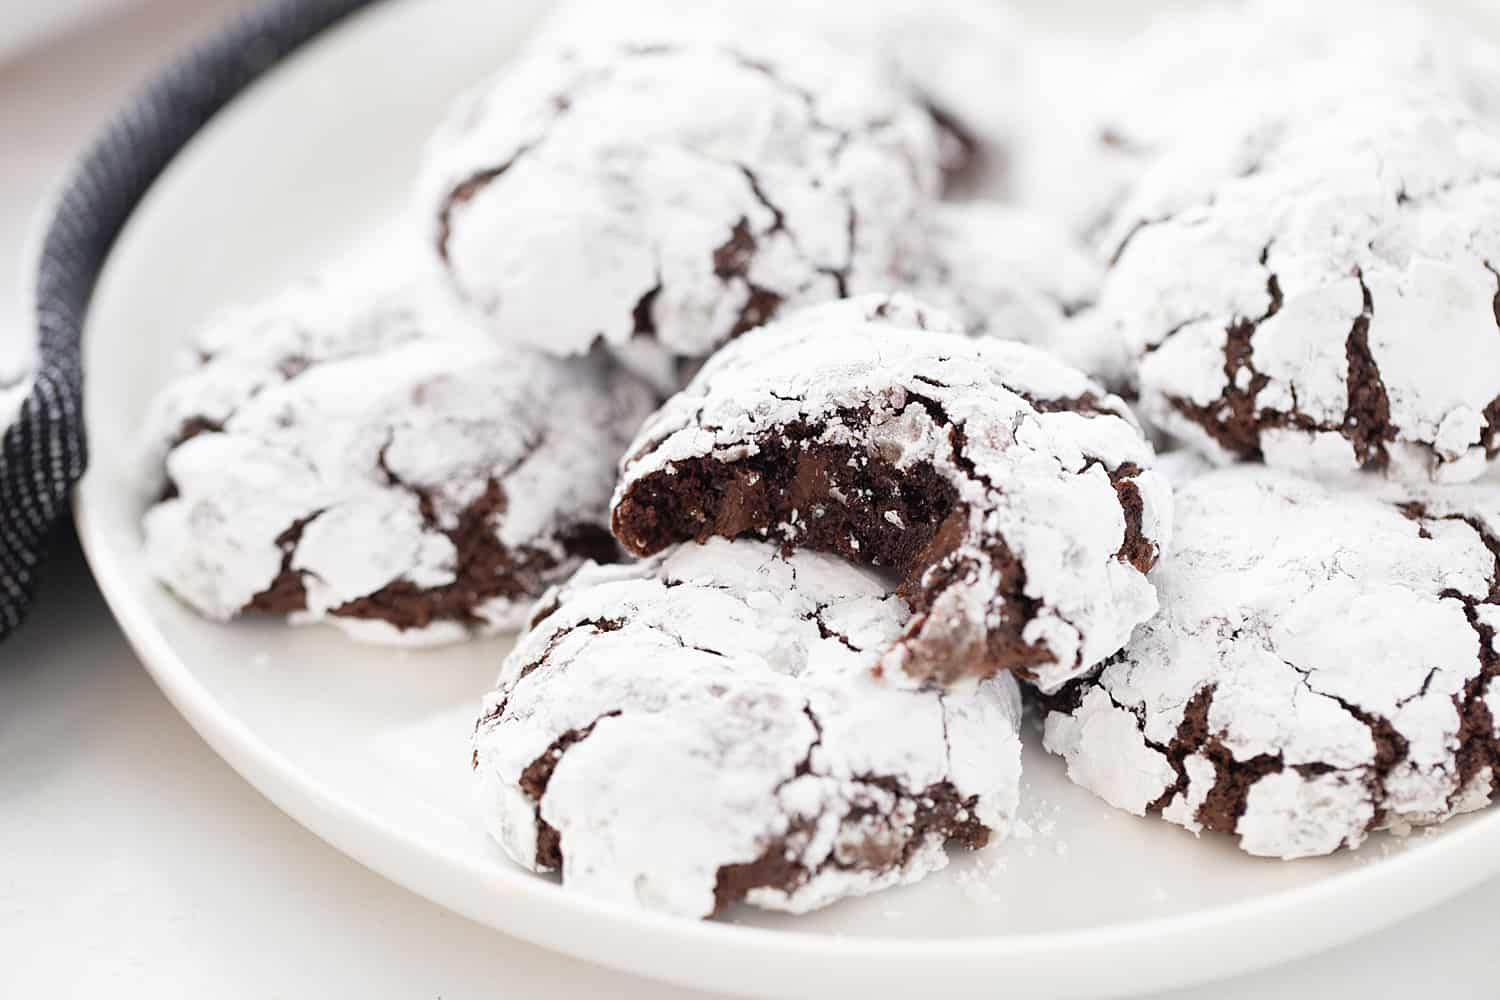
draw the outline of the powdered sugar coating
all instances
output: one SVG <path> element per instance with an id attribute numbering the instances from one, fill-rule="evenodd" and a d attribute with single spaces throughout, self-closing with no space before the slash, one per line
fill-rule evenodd
<path id="1" fill-rule="evenodd" d="M 511 625 L 538 593 L 588 555 L 604 555 L 610 547 L 600 526 L 613 479 L 612 462 L 652 403 L 648 389 L 591 358 L 571 363 L 497 345 L 447 309 L 441 296 L 422 284 L 359 297 L 337 280 L 302 284 L 206 327 L 197 342 L 197 362 L 155 399 L 143 437 L 157 502 L 144 518 L 151 571 L 197 611 L 219 621 L 252 610 L 291 615 L 297 621 L 332 621 L 361 639 L 434 643 Z"/>
<path id="2" fill-rule="evenodd" d="M 871 0 L 858 4 L 808 4 L 790 0 L 770 0 L 750 6 L 735 0 L 640 0 L 627 4 L 598 0 L 570 0 L 557 6 L 540 31 L 541 42 L 565 46 L 589 39 L 653 43 L 686 39 L 731 42 L 749 37 L 758 39 L 785 31 L 818 38 L 846 53 L 874 61 L 882 74 L 913 94 L 939 120 L 943 133 L 945 167 L 965 191 L 1001 188 L 1023 108 L 1020 86 L 1027 33 L 1023 22 L 1006 4 L 951 0 Z"/>
<path id="3" fill-rule="evenodd" d="M 1216 121 L 1264 107 L 1297 107 L 1311 94 L 1415 87 L 1443 90 L 1485 117 L 1500 115 L 1500 48 L 1466 19 L 1446 17 L 1423 6 L 1391 0 L 1327 0 L 1311 4 L 1295 0 L 1248 0 L 1238 3 L 1208 3 L 1166 11 L 1124 39 L 1042 35 L 1031 40 L 1022 77 L 1033 114 L 1022 120 L 1012 169 L 1013 193 L 1022 203 L 1070 222 L 1076 231 L 1102 235 L 1138 181 L 1159 158 Z"/>
<path id="4" fill-rule="evenodd" d="M 685 916 L 706 917 L 743 897 L 756 906 L 798 912 L 921 878 L 947 864 L 943 844 L 951 836 L 974 847 L 1007 828 L 1018 806 L 1020 695 L 1012 678 L 998 677 L 962 693 L 905 690 L 878 682 L 870 670 L 910 614 L 875 576 L 829 557 L 804 552 L 785 558 L 764 543 L 717 540 L 630 565 L 586 568 L 542 603 L 539 619 L 508 658 L 476 731 L 474 761 L 481 803 L 492 834 L 514 861 L 534 870 L 560 867 L 566 889 Z"/>
<path id="5" fill-rule="evenodd" d="M 793 546 L 810 545 L 903 573 L 903 590 L 919 612 L 882 664 L 938 684 L 1010 668 L 1050 690 L 1116 651 L 1157 606 L 1146 575 L 1169 531 L 1170 492 L 1150 469 L 1154 455 L 1124 406 L 1080 373 L 1027 344 L 965 337 L 962 324 L 905 296 L 869 296 L 809 309 L 738 339 L 709 360 L 697 377 L 644 425 L 624 465 L 612 516 L 615 533 L 628 548 L 643 554 L 682 538 L 753 534 Z"/>
<path id="6" fill-rule="evenodd" d="M 935 203 L 925 212 L 910 258 L 896 282 L 918 299 L 956 315 L 971 333 L 1027 343 L 1068 355 L 1070 330 L 1065 319 L 1092 304 L 1097 295 L 1104 268 L 1094 255 L 1051 218 L 1001 202 L 972 200 Z M 893 281 L 887 276 L 867 276 L 869 292 L 889 291 Z"/>
<path id="7" fill-rule="evenodd" d="M 1143 416 L 1219 461 L 1245 457 L 1296 470 L 1335 474 L 1374 468 L 1400 479 L 1474 479 L 1500 448 L 1500 137 L 1451 96 L 1410 91 L 1308 100 L 1296 110 L 1270 109 L 1201 135 L 1162 159 L 1141 182 L 1110 237 L 1114 262 L 1090 321 L 1136 358 Z"/>
<path id="8" fill-rule="evenodd" d="M 920 107 L 861 60 L 808 41 L 743 45 L 677 40 L 658 44 L 583 45 L 568 51 L 539 45 L 490 84 L 459 103 L 429 146 L 419 201 L 433 221 L 432 242 L 459 294 L 501 339 L 560 355 L 584 353 L 597 341 L 631 349 L 625 358 L 661 379 L 672 358 L 696 358 L 786 307 L 840 297 L 855 271 L 888 272 L 917 210 L 938 186 L 939 156 L 935 125 Z"/>
<path id="9" fill-rule="evenodd" d="M 1490 707 L 1500 666 L 1493 640 L 1500 602 L 1500 497 L 1483 487 L 1406 488 L 1372 482 L 1340 487 L 1323 486 L 1273 470 L 1249 466 L 1209 473 L 1178 489 L 1173 549 L 1154 574 L 1163 609 L 1097 677 L 1079 681 L 1053 698 L 1044 724 L 1047 748 L 1067 758 L 1070 777 L 1120 808 L 1138 814 L 1154 812 L 1189 829 L 1232 833 L 1251 854 L 1295 859 L 1359 845 L 1371 830 L 1436 822 L 1483 805 L 1493 796 L 1500 739 Z"/>

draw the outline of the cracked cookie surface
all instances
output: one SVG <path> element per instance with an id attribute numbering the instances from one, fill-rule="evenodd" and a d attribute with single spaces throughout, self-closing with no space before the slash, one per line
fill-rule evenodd
<path id="1" fill-rule="evenodd" d="M 1006 831 L 1018 805 L 1020 693 L 1012 677 L 997 677 L 959 692 L 923 691 L 883 684 L 870 670 L 911 614 L 877 576 L 815 552 L 783 556 L 764 542 L 712 540 L 633 564 L 585 568 L 542 601 L 530 631 L 509 656 L 476 729 L 473 762 L 489 829 L 513 861 L 533 870 L 561 870 L 564 888 L 680 915 L 706 918 L 739 901 L 794 913 L 919 879 L 947 864 L 946 842 L 977 848 Z"/>
<path id="2" fill-rule="evenodd" d="M 722 342 L 796 305 L 842 297 L 856 271 L 888 272 L 918 208 L 937 188 L 940 163 L 936 127 L 921 106 L 859 59 L 808 41 L 786 46 L 680 40 L 649 44 L 597 44 L 562 50 L 539 45 L 487 87 L 460 101 L 430 144 L 418 201 L 432 222 L 430 241 L 460 297 L 503 339 L 559 355 L 582 353 L 599 340 L 611 345 L 627 363 L 674 389 L 673 363 L 706 355 Z"/>
<path id="3" fill-rule="evenodd" d="M 812 308 L 742 337 L 716 354 L 689 385 L 646 422 L 624 463 L 611 517 L 616 537 L 636 554 L 649 554 L 681 541 L 719 536 L 768 538 L 788 549 L 811 548 L 891 571 L 916 614 L 881 663 L 925 683 L 946 684 L 1007 669 L 1050 690 L 1121 648 L 1133 628 L 1157 609 L 1147 576 L 1170 530 L 1170 491 L 1151 468 L 1154 455 L 1123 403 L 1062 362 L 1025 344 L 965 336 L 960 322 L 900 295 L 863 297 Z"/>
<path id="4" fill-rule="evenodd" d="M 795 0 L 773 0 L 749 6 L 737 0 L 641 0 L 628 4 L 570 0 L 557 6 L 539 32 L 544 42 L 564 46 L 585 39 L 643 42 L 674 40 L 727 41 L 778 33 L 768 25 L 791 25 L 796 32 L 818 38 L 845 52 L 874 60 L 881 72 L 912 93 L 938 123 L 943 144 L 943 164 L 951 187 L 966 192 L 1002 188 L 1023 103 L 1020 83 L 1027 39 L 1026 25 L 1003 4 L 975 4 L 966 0 L 872 0 L 859 4 L 808 4 Z"/>
<path id="5" fill-rule="evenodd" d="M 1283 858 L 1307 857 L 1359 845 L 1372 830 L 1433 823 L 1484 806 L 1496 791 L 1500 657 L 1494 634 L 1500 619 L 1500 499 L 1492 488 L 1403 486 L 1367 479 L 1359 485 L 1327 486 L 1265 468 L 1247 466 L 1208 473 L 1178 489 L 1173 550 L 1154 574 L 1163 608 L 1097 676 L 1075 682 L 1044 701 L 1046 746 L 1067 760 L 1069 777 L 1117 807 L 1138 814 L 1152 813 L 1190 829 L 1232 834 L 1247 853 Z"/>
<path id="6" fill-rule="evenodd" d="M 1375 470 L 1397 479 L 1457 481 L 1475 478 L 1500 450 L 1500 136 L 1452 97 L 1415 91 L 1332 100 L 1310 99 L 1298 108 L 1265 110 L 1218 130 L 1206 130 L 1148 172 L 1110 238 L 1112 265 L 1089 324 L 1123 344 L 1136 361 L 1142 415 L 1221 463 L 1242 458 L 1305 472 L 1332 473 Z"/>
<path id="7" fill-rule="evenodd" d="M 615 458 L 652 405 L 649 389 L 593 358 L 568 362 L 496 344 L 448 310 L 434 289 L 415 285 L 373 294 L 334 280 L 293 286 L 258 305 L 226 314 L 199 336 L 194 364 L 156 398 L 143 435 L 155 502 L 145 516 L 146 552 L 152 573 L 197 611 L 219 621 L 249 612 L 289 616 L 295 621 L 331 621 L 360 638 L 386 642 L 437 642 L 514 625 L 537 594 L 587 558 L 608 559 L 614 547 L 604 526 Z"/>

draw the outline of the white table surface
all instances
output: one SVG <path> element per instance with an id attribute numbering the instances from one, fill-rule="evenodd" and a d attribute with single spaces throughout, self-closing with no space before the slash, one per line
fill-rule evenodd
<path id="1" fill-rule="evenodd" d="M 113 624 L 70 537 L 63 537 L 43 582 L 43 599 L 31 623 L 0 647 L 0 997 L 428 998 L 700 997 L 549 954 L 471 923 L 384 881 L 314 838 L 264 800 L 211 752 L 161 696 Z M 18 286 L 11 266 L 32 209 L 65 159 L 128 85 L 173 48 L 243 0 L 147 0 L 61 40 L 0 65 L 0 327 L 17 314 Z M 1500 956 L 1492 929 L 1500 910 L 1500 881 L 1373 937 L 1309 960 L 1241 979 L 1177 993 L 1162 1000 L 1316 997 L 1328 1000 L 1426 996 L 1439 1000 L 1463 1000 L 1500 995 Z M 1045 984 L 997 984 L 997 996 L 1039 996 Z"/>

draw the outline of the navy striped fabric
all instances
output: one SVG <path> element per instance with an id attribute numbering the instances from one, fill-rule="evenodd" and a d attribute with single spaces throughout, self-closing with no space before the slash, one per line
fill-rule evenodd
<path id="1" fill-rule="evenodd" d="M 36 322 L 40 357 L 32 389 L 0 440 L 0 638 L 20 624 L 33 594 L 35 573 L 53 528 L 67 515 L 69 493 L 83 472 L 88 455 L 82 420 L 81 330 L 95 282 L 112 245 L 131 212 L 158 175 L 185 144 L 218 110 L 281 58 L 370 0 L 276 0 L 239 18 L 165 67 L 120 111 L 72 169 L 45 234 L 36 279 Z"/>

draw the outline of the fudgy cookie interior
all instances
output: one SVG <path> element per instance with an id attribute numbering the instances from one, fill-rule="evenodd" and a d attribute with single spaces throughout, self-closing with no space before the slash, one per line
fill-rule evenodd
<path id="1" fill-rule="evenodd" d="M 1026 642 L 1020 632 L 1033 616 L 1033 602 L 1024 594 L 1025 569 L 999 538 L 968 540 L 970 512 L 954 484 L 927 461 L 900 468 L 871 449 L 821 441 L 826 425 L 806 421 L 787 425 L 758 440 L 756 453 L 730 462 L 707 456 L 684 461 L 632 483 L 614 509 L 611 527 L 621 542 L 635 554 L 650 555 L 682 541 L 754 536 L 780 542 L 785 552 L 805 547 L 892 572 L 915 615 L 902 641 L 911 655 L 906 668 L 910 674 L 944 685 L 964 676 L 989 676 L 1006 669 L 1025 676 L 1029 667 L 1053 660 L 1045 645 Z M 960 550 L 967 544 L 981 545 L 1000 572 L 994 599 L 1000 613 L 986 622 L 936 622 L 930 616 L 937 598 L 951 583 L 976 569 Z M 948 433 L 957 464 L 963 468 L 962 429 L 951 424 Z M 835 419 L 847 426 L 868 422 L 868 414 L 844 412 Z"/>

